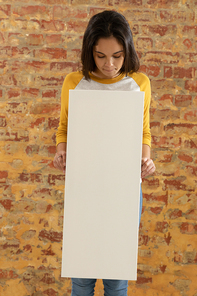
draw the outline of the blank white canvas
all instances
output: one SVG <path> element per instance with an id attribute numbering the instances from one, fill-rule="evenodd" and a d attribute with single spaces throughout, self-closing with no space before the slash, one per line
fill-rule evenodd
<path id="1" fill-rule="evenodd" d="M 62 277 L 94 278 L 107 279 L 118 279 L 137 280 L 137 261 L 138 239 L 140 181 L 143 120 L 143 103 L 144 93 L 139 91 L 134 92 L 128 91 L 101 91 L 71 90 L 69 97 L 68 136 L 67 149 L 65 195 L 63 239 L 62 266 Z"/>

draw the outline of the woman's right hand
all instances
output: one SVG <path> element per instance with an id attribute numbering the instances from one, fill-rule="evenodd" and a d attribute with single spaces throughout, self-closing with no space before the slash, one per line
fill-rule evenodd
<path id="1" fill-rule="evenodd" d="M 65 173 L 66 161 L 66 151 L 64 150 L 62 151 L 58 151 L 55 155 L 53 162 L 54 166 L 58 169 L 62 171 L 64 172 L 62 173 Z"/>

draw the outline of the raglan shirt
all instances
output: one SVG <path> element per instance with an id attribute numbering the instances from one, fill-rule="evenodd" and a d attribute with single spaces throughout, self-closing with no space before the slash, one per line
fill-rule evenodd
<path id="1" fill-rule="evenodd" d="M 142 73 L 137 72 L 137 73 L 128 74 L 127 76 L 123 73 L 114 78 L 109 79 L 105 79 L 99 78 L 90 73 L 90 80 L 86 80 L 82 73 L 83 72 L 72 72 L 66 76 L 63 85 L 61 95 L 61 108 L 60 121 L 58 129 L 56 136 L 56 143 L 57 145 L 62 142 L 67 142 L 67 129 L 68 115 L 69 93 L 69 89 L 84 90 L 100 90 L 138 91 L 142 91 L 145 93 L 144 102 L 143 128 L 143 136 L 142 143 L 151 146 L 151 137 L 149 123 L 149 112 L 151 93 L 150 82 L 148 77 Z"/>

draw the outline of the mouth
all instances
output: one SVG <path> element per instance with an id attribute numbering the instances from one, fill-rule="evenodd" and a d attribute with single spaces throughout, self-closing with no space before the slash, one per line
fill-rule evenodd
<path id="1" fill-rule="evenodd" d="M 114 69 L 103 69 L 104 71 L 109 72 L 109 73 L 114 71 Z"/>

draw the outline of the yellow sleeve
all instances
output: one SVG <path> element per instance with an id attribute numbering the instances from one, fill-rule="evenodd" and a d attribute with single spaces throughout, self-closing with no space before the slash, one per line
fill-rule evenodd
<path id="1" fill-rule="evenodd" d="M 70 89 L 74 89 L 81 80 L 83 77 L 82 73 L 80 72 L 73 72 L 69 74 L 68 74 L 65 79 L 62 87 L 61 96 L 61 109 L 59 126 L 56 135 L 56 145 L 63 142 L 67 142 L 67 127 L 68 115 L 69 95 L 69 91 Z"/>
<path id="2" fill-rule="evenodd" d="M 151 90 L 150 81 L 148 77 L 145 74 L 141 73 L 133 73 L 131 76 L 136 82 L 140 88 L 140 91 L 142 91 L 145 93 L 144 102 L 144 107 L 143 126 L 143 138 L 142 143 L 145 144 L 149 145 L 151 148 L 151 142 L 150 123 L 150 118 L 149 113 L 151 97 Z"/>

